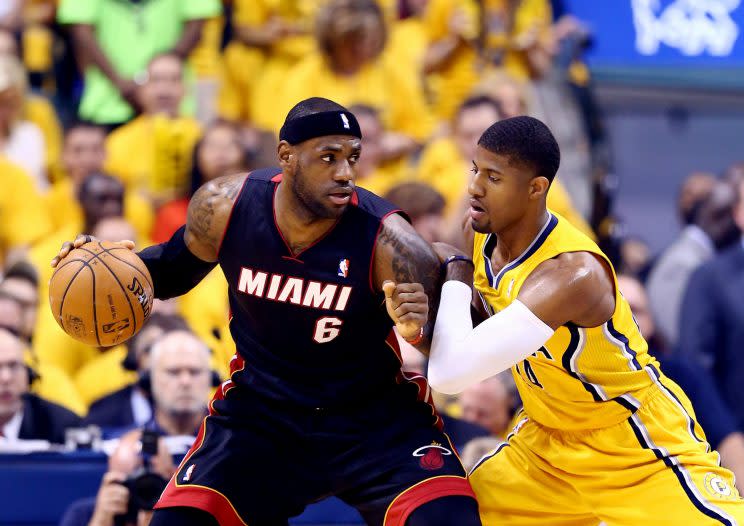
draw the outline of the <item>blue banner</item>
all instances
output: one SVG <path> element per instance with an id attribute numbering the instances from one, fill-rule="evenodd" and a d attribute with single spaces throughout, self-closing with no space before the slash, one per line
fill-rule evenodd
<path id="1" fill-rule="evenodd" d="M 588 65 L 599 68 L 658 67 L 708 69 L 744 68 L 744 0 L 567 0 L 566 4 L 572 13 L 587 24 L 594 37 L 593 45 L 586 55 Z"/>

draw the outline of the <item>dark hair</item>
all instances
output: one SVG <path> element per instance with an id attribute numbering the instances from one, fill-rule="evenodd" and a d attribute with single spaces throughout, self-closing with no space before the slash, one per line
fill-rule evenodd
<path id="1" fill-rule="evenodd" d="M 24 280 L 30 283 L 34 288 L 38 287 L 39 279 L 38 272 L 32 264 L 26 261 L 18 261 L 8 268 L 3 279 L 16 278 Z"/>
<path id="2" fill-rule="evenodd" d="M 78 197 L 80 198 L 86 195 L 90 192 L 90 187 L 96 179 L 100 179 L 115 183 L 120 186 L 123 191 L 124 187 L 123 184 L 120 180 L 113 176 L 103 172 L 94 172 L 85 177 L 85 178 L 80 185 L 78 192 Z"/>
<path id="3" fill-rule="evenodd" d="M 99 131 L 105 135 L 107 134 L 107 130 L 102 126 L 90 121 L 82 120 L 74 120 L 65 126 L 64 132 L 64 136 L 67 137 L 73 131 L 80 129 L 91 129 Z"/>
<path id="4" fill-rule="evenodd" d="M 487 95 L 475 95 L 468 98 L 458 107 L 454 116 L 454 121 L 457 121 L 463 112 L 476 107 L 484 105 L 492 107 L 500 117 L 503 115 L 500 103 L 495 99 Z"/>
<path id="5" fill-rule="evenodd" d="M 445 200 L 441 194 L 428 184 L 417 182 L 410 182 L 397 185 L 390 189 L 385 195 L 385 199 L 397 206 L 413 220 L 426 215 L 433 214 L 435 215 L 443 213 L 445 206 Z"/>
<path id="6" fill-rule="evenodd" d="M 375 0 L 335 0 L 327 3 L 318 13 L 315 20 L 315 35 L 318 47 L 323 54 L 330 55 L 334 40 L 338 36 L 337 32 L 343 27 L 345 33 L 357 33 L 365 28 L 366 24 L 373 18 L 379 26 L 382 33 L 378 54 L 383 52 L 388 36 L 388 31 L 384 12 Z"/>
<path id="7" fill-rule="evenodd" d="M 349 110 L 343 106 L 335 102 L 325 98 L 319 97 L 313 97 L 301 101 L 294 106 L 288 113 L 284 122 L 289 122 L 306 116 L 329 111 L 343 111 L 348 112 Z"/>
<path id="8" fill-rule="evenodd" d="M 482 135 L 478 142 L 479 145 L 493 153 L 510 157 L 514 161 L 527 164 L 534 168 L 537 176 L 545 177 L 548 181 L 552 182 L 560 164 L 560 152 L 558 144 L 547 126 L 539 120 L 528 116 L 519 116 L 500 121 L 490 126 Z"/>

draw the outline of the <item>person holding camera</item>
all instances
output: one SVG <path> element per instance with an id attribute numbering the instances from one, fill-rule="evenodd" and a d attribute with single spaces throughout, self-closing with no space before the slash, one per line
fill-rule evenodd
<path id="1" fill-rule="evenodd" d="M 206 406 L 211 386 L 210 350 L 194 333 L 179 329 L 164 334 L 153 343 L 150 350 L 150 378 L 154 408 L 153 418 L 140 429 L 133 430 L 125 434 L 109 460 L 109 469 L 104 475 L 96 497 L 78 500 L 69 507 L 61 522 L 60 526 L 138 526 L 148 523 L 152 508 L 175 470 L 172 455 L 184 454 L 195 438 L 198 428 L 206 414 Z"/>

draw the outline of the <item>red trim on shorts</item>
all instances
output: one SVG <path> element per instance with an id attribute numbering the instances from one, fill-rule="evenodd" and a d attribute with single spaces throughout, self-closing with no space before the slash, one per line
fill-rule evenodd
<path id="1" fill-rule="evenodd" d="M 154 509 L 159 509 L 171 507 L 185 507 L 196 508 L 211 514 L 221 526 L 246 526 L 246 524 L 240 517 L 227 497 L 216 491 L 206 487 L 198 486 L 185 486 L 174 488 L 169 485 Z"/>
<path id="2" fill-rule="evenodd" d="M 374 262 L 376 250 L 377 242 L 378 238 L 383 226 L 384 221 L 390 216 L 394 214 L 399 214 L 403 212 L 398 209 L 389 212 L 382 217 L 379 224 L 377 232 L 374 238 L 373 246 L 370 258 L 369 271 L 369 281 L 370 289 L 373 293 L 377 293 L 373 283 L 374 267 Z"/>
<path id="3" fill-rule="evenodd" d="M 419 507 L 435 499 L 447 496 L 467 496 L 475 499 L 475 495 L 469 482 L 466 478 L 454 476 L 442 476 L 428 479 L 405 490 L 396 497 L 388 508 L 384 519 L 383 526 L 404 526 L 406 521 L 412 512 Z"/>
<path id="4" fill-rule="evenodd" d="M 244 180 L 240 190 L 235 200 L 232 205 L 226 224 L 218 245 L 217 255 L 219 256 L 224 239 L 226 236 L 230 223 L 235 207 L 239 200 L 245 187 L 247 182 L 250 177 L 251 173 L 249 172 Z"/>

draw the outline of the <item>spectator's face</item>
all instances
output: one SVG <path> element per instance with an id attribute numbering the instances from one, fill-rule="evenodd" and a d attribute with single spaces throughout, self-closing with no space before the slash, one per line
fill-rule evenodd
<path id="1" fill-rule="evenodd" d="M 710 237 L 716 246 L 720 248 L 728 246 L 739 237 L 739 230 L 735 221 L 735 208 L 737 199 L 736 188 L 726 182 L 717 182 L 709 196 L 700 208 L 697 223 Z"/>
<path id="2" fill-rule="evenodd" d="M 0 30 L 0 56 L 14 56 L 18 57 L 19 55 L 17 43 L 13 35 L 9 32 L 5 30 Z"/>
<path id="3" fill-rule="evenodd" d="M 86 191 L 81 195 L 80 200 L 86 219 L 89 224 L 95 224 L 104 218 L 115 217 L 119 217 L 123 215 L 123 208 L 124 190 L 122 185 L 118 181 L 107 178 L 92 176 L 96 178 L 88 183 Z"/>
<path id="4" fill-rule="evenodd" d="M 442 234 L 444 227 L 444 217 L 440 214 L 426 214 L 412 220 L 412 225 L 419 235 L 425 240 L 430 243 L 440 241 L 442 238 Z"/>
<path id="5" fill-rule="evenodd" d="M 0 127 L 8 127 L 16 120 L 23 102 L 23 96 L 21 92 L 14 87 L 10 87 L 1 91 L 0 92 Z M 7 133 L 3 130 L 0 130 L 0 133 Z"/>
<path id="6" fill-rule="evenodd" d="M 0 421 L 6 421 L 21 408 L 22 401 L 21 396 L 29 390 L 29 375 L 23 360 L 23 346 L 20 340 L 5 330 L 0 330 Z"/>
<path id="7" fill-rule="evenodd" d="M 170 415 L 184 417 L 201 413 L 205 410 L 210 384 L 209 355 L 203 344 L 188 334 L 175 330 L 158 342 L 159 349 L 152 357 L 151 369 L 152 387 L 156 407 Z"/>
<path id="8" fill-rule="evenodd" d="M 648 245 L 644 242 L 638 239 L 631 239 L 623 241 L 620 248 L 621 258 L 621 266 L 622 272 L 635 276 L 639 275 L 648 265 L 650 260 L 650 251 Z"/>
<path id="9" fill-rule="evenodd" d="M 22 314 L 22 333 L 28 340 L 33 333 L 36 322 L 39 298 L 38 295 L 38 289 L 30 282 L 24 279 L 14 277 L 10 277 L 0 282 L 0 290 L 12 296 L 17 302 L 21 308 Z"/>
<path id="10" fill-rule="evenodd" d="M 174 56 L 163 56 L 152 62 L 148 69 L 148 79 L 142 90 L 142 97 L 145 113 L 151 114 L 164 113 L 170 116 L 178 115 L 179 106 L 184 94 L 182 63 Z"/>
<path id="11" fill-rule="evenodd" d="M 62 154 L 62 161 L 66 172 L 75 184 L 80 184 L 89 174 L 102 171 L 106 157 L 105 142 L 105 132 L 101 129 L 90 127 L 78 127 L 69 131 L 65 138 Z"/>
<path id="12" fill-rule="evenodd" d="M 492 378 L 466 389 L 460 396 L 460 404 L 462 408 L 462 416 L 464 420 L 480 425 L 488 430 L 495 436 L 500 436 L 504 434 L 510 421 L 511 399 L 506 387 L 498 378 Z"/>
<path id="13" fill-rule="evenodd" d="M 474 157 L 478 141 L 485 130 L 500 119 L 498 111 L 491 105 L 483 104 L 460 111 L 455 123 L 454 138 L 462 158 L 468 162 L 472 161 Z"/>
<path id="14" fill-rule="evenodd" d="M 362 142 L 363 146 L 363 151 L 359 161 L 358 167 L 360 174 L 367 175 L 376 168 L 379 164 L 381 152 L 381 142 L 384 130 L 381 122 L 377 116 L 365 112 L 361 112 L 356 115 L 362 134 L 363 138 Z"/>
<path id="15" fill-rule="evenodd" d="M 520 88 L 510 82 L 504 82 L 495 88 L 495 95 L 499 103 L 504 118 L 510 118 L 526 114 L 526 109 Z"/>
<path id="16" fill-rule="evenodd" d="M 242 168 L 243 154 L 242 145 L 237 131 L 227 126 L 216 126 L 207 131 L 201 143 L 197 156 L 197 161 L 206 182 L 220 176 L 238 172 Z"/>
<path id="17" fill-rule="evenodd" d="M 24 334 L 24 314 L 23 309 L 19 303 L 12 298 L 0 297 L 0 328 L 4 328 L 18 335 Z"/>
<path id="18" fill-rule="evenodd" d="M 358 71 L 361 67 L 377 58 L 384 46 L 384 22 L 373 15 L 366 15 L 361 19 L 356 19 L 347 14 L 336 22 L 337 35 L 331 39 L 329 57 L 334 69 L 346 73 Z M 348 25 L 353 24 L 353 28 Z"/>
<path id="19" fill-rule="evenodd" d="M 641 283 L 636 279 L 626 276 L 618 276 L 618 286 L 623 296 L 628 303 L 642 335 L 647 340 L 652 338 L 655 334 L 655 324 L 650 309 L 647 295 Z"/>

